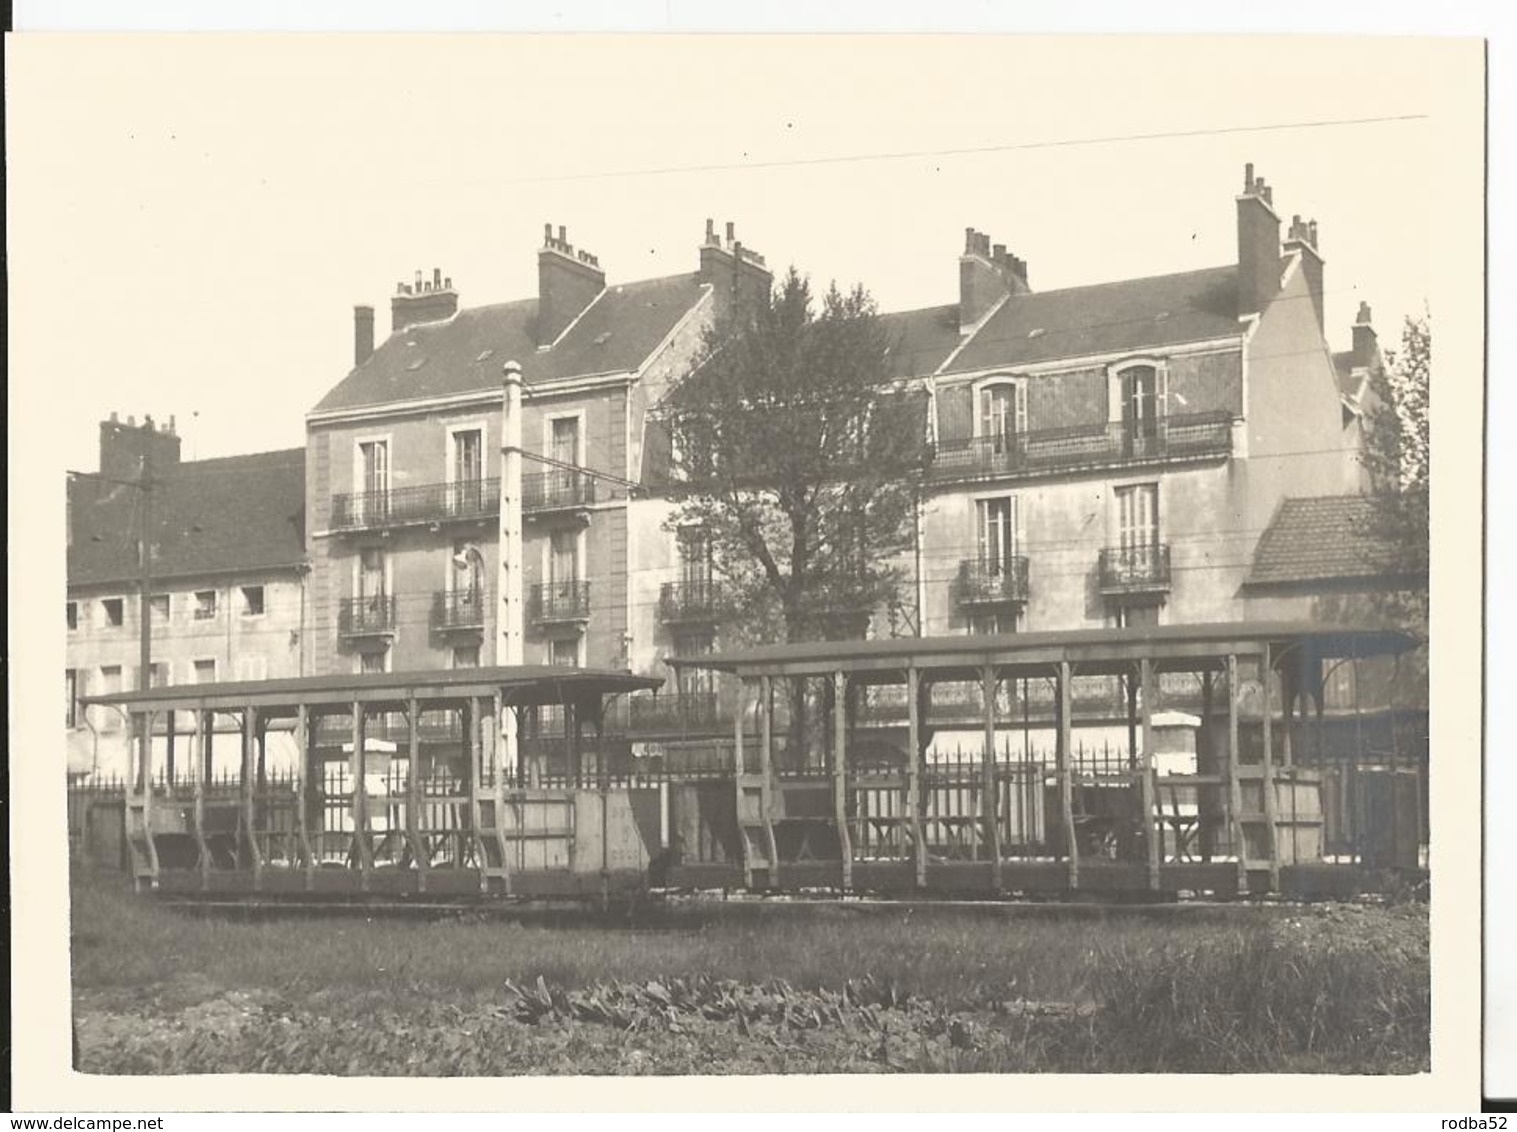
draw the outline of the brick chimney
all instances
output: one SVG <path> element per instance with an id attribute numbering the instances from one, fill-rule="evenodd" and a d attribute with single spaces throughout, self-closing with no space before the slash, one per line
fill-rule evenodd
<path id="1" fill-rule="evenodd" d="M 960 289 L 959 322 L 961 330 L 966 330 L 980 322 L 1001 299 L 1009 295 L 1029 293 L 1027 265 L 1023 260 L 1007 252 L 1005 244 L 992 245 L 990 235 L 966 227 L 964 250 L 960 258 Z"/>
<path id="2" fill-rule="evenodd" d="M 1280 279 L 1279 218 L 1272 206 L 1272 191 L 1262 176 L 1255 178 L 1253 163 L 1245 165 L 1244 190 L 1236 199 L 1238 230 L 1238 315 L 1244 316 L 1261 312 L 1278 292 Z"/>
<path id="3" fill-rule="evenodd" d="M 439 269 L 434 268 L 431 278 L 426 278 L 421 270 L 416 270 L 413 284 L 397 283 L 397 292 L 391 299 L 392 317 L 392 334 L 414 325 L 445 320 L 457 313 L 458 297 L 452 286 L 451 278 L 444 278 Z"/>
<path id="4" fill-rule="evenodd" d="M 725 237 L 717 233 L 714 220 L 707 218 L 704 241 L 700 249 L 700 283 L 712 286 L 717 323 L 725 323 L 737 312 L 754 309 L 767 300 L 772 287 L 772 274 L 762 255 L 744 246 L 735 236 L 735 223 L 728 221 L 725 226 Z"/>
<path id="5" fill-rule="evenodd" d="M 360 366 L 372 356 L 375 347 L 374 330 L 374 307 L 366 305 L 357 305 L 354 309 L 354 367 Z"/>
<path id="6" fill-rule="evenodd" d="M 1352 328 L 1352 358 L 1354 367 L 1374 368 L 1381 361 L 1377 334 L 1373 327 L 1371 309 L 1367 302 L 1361 301 L 1355 322 Z"/>
<path id="7" fill-rule="evenodd" d="M 1315 220 L 1304 222 L 1299 214 L 1293 216 L 1284 246 L 1287 253 L 1298 255 L 1302 272 L 1306 280 L 1313 303 L 1319 331 L 1325 333 L 1325 321 L 1323 291 L 1323 273 L 1324 261 L 1320 253 L 1317 224 Z"/>
<path id="8" fill-rule="evenodd" d="M 537 343 L 540 349 L 550 346 L 605 288 L 605 275 L 595 255 L 583 250 L 576 250 L 568 240 L 565 226 L 560 225 L 555 239 L 551 224 L 544 224 L 544 245 L 538 252 L 539 300 L 537 319 Z"/>
<path id="9" fill-rule="evenodd" d="M 99 471 L 103 475 L 132 481 L 140 474 L 144 454 L 150 454 L 153 473 L 160 475 L 180 464 L 181 441 L 176 432 L 174 416 L 166 425 L 156 426 L 149 415 L 139 427 L 134 416 L 129 416 L 125 425 L 120 422 L 114 411 L 109 420 L 100 423 Z"/>

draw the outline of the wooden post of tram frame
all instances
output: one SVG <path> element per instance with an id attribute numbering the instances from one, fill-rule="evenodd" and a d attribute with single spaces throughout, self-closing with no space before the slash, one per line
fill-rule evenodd
<path id="1" fill-rule="evenodd" d="M 907 669 L 908 731 L 907 804 L 914 857 L 915 883 L 918 888 L 925 888 L 927 859 L 922 827 L 922 752 L 920 738 L 919 671 L 914 665 Z"/>
<path id="2" fill-rule="evenodd" d="M 1241 786 L 1239 778 L 1239 705 L 1238 664 L 1236 654 L 1229 653 L 1226 659 L 1228 714 L 1226 773 L 1228 826 L 1237 861 L 1239 894 L 1247 893 L 1247 845 L 1243 831 Z"/>
<path id="3" fill-rule="evenodd" d="M 1144 823 L 1148 888 L 1157 891 L 1160 886 L 1161 843 L 1163 837 L 1162 817 L 1156 804 L 1155 777 L 1157 770 L 1153 739 L 1152 716 L 1155 683 L 1152 662 L 1146 655 L 1140 661 L 1140 722 L 1143 752 L 1141 788 Z"/>
<path id="4" fill-rule="evenodd" d="M 1060 661 L 1058 676 L 1058 734 L 1056 748 L 1057 771 L 1059 784 L 1062 824 L 1064 828 L 1068 873 L 1068 885 L 1071 890 L 1079 888 L 1079 853 L 1078 840 L 1073 818 L 1072 717 L 1072 693 L 1071 689 L 1072 667 L 1069 661 Z"/>
<path id="5" fill-rule="evenodd" d="M 982 669 L 982 687 L 984 742 L 982 758 L 981 809 L 984 825 L 983 834 L 991 862 L 992 887 L 998 893 L 1002 887 L 1002 871 L 999 802 L 999 786 L 996 773 L 995 728 L 996 671 L 992 665 L 986 664 Z"/>
<path id="6" fill-rule="evenodd" d="M 834 694 L 832 698 L 834 733 L 834 793 L 835 815 L 841 860 L 841 883 L 844 891 L 851 890 L 853 882 L 852 840 L 847 819 L 847 698 L 848 688 L 846 672 L 838 671 L 833 674 Z"/>

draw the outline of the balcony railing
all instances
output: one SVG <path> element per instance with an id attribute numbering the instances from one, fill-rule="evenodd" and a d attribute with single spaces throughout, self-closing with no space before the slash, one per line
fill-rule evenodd
<path id="1" fill-rule="evenodd" d="M 958 578 L 958 600 L 960 605 L 997 605 L 1028 602 L 1028 559 L 1024 556 L 1012 556 L 1001 562 L 990 562 L 978 559 L 968 559 L 961 562 Z"/>
<path id="2" fill-rule="evenodd" d="M 1166 544 L 1149 545 L 1102 549 L 1099 555 L 1098 569 L 1100 590 L 1103 594 L 1114 595 L 1167 592 L 1171 585 L 1170 547 Z"/>
<path id="3" fill-rule="evenodd" d="M 1034 475 L 1067 470 L 1200 457 L 1227 455 L 1231 450 L 1233 417 L 1226 411 L 1160 416 L 1146 426 L 1122 422 L 966 438 L 940 439 L 928 471 L 929 478 L 941 480 L 994 475 Z"/>
<path id="4" fill-rule="evenodd" d="M 579 509 L 596 503 L 596 480 L 585 473 L 563 469 L 531 474 L 522 476 L 523 508 L 524 513 L 543 513 L 558 510 Z"/>
<path id="5" fill-rule="evenodd" d="M 442 631 L 461 630 L 483 630 L 485 623 L 486 610 L 490 600 L 481 590 L 462 589 L 434 593 L 432 621 L 434 628 Z"/>
<path id="6" fill-rule="evenodd" d="M 663 584 L 660 589 L 659 612 L 661 620 L 667 624 L 715 622 L 728 610 L 728 595 L 722 585 L 714 580 L 707 579 Z"/>
<path id="7" fill-rule="evenodd" d="M 629 699 L 629 730 L 635 733 L 670 732 L 678 733 L 729 728 L 732 722 L 731 710 L 723 706 L 716 692 L 677 692 L 671 695 L 633 697 Z"/>
<path id="8" fill-rule="evenodd" d="M 489 519 L 498 514 L 500 479 L 492 478 L 401 487 L 383 491 L 334 495 L 332 529 L 344 531 L 360 530 L 439 522 Z"/>
<path id="9" fill-rule="evenodd" d="M 339 634 L 346 637 L 376 636 L 393 634 L 397 628 L 396 601 L 395 596 L 381 594 L 343 600 L 339 608 Z"/>
<path id="10" fill-rule="evenodd" d="M 541 625 L 588 621 L 590 614 L 590 583 L 586 581 L 569 581 L 565 582 L 537 583 L 531 588 L 530 617 L 534 624 Z"/>

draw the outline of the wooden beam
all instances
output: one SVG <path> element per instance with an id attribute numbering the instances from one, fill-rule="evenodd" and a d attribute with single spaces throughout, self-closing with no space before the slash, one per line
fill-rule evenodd
<path id="1" fill-rule="evenodd" d="M 209 845 L 204 836 L 205 814 L 205 768 L 209 767 L 211 760 L 211 730 L 213 715 L 209 712 L 199 713 L 196 731 L 195 744 L 196 753 L 192 767 L 194 786 L 194 822 L 198 857 L 197 861 L 202 891 L 209 887 L 209 875 L 212 863 Z"/>
<path id="2" fill-rule="evenodd" d="M 1153 739 L 1152 710 L 1155 693 L 1155 686 L 1151 661 L 1145 657 L 1139 662 L 1140 688 L 1139 706 L 1142 748 L 1141 783 L 1141 796 L 1143 809 L 1148 880 L 1150 890 L 1157 890 L 1160 885 L 1162 818 L 1156 805 L 1155 775 L 1157 770 Z"/>
<path id="3" fill-rule="evenodd" d="M 1242 799 L 1239 771 L 1238 667 L 1236 653 L 1227 656 L 1228 740 L 1226 765 L 1228 822 L 1237 860 L 1239 893 L 1247 892 L 1247 871 L 1246 867 L 1247 847 L 1241 819 Z"/>
<path id="4" fill-rule="evenodd" d="M 311 727 L 308 706 L 302 703 L 297 709 L 296 732 L 297 759 L 296 782 L 296 829 L 307 890 L 313 887 L 316 864 L 309 834 L 308 789 L 308 779 L 311 772 L 315 750 L 315 728 Z"/>
<path id="5" fill-rule="evenodd" d="M 924 753 L 920 722 L 920 679 L 918 670 L 914 665 L 907 668 L 908 731 L 907 805 L 913 846 L 915 870 L 915 882 L 918 888 L 925 888 L 927 858 L 921 819 L 922 805 L 922 765 Z"/>
<path id="6" fill-rule="evenodd" d="M 999 892 L 1001 888 L 1001 851 L 998 785 L 996 773 L 995 724 L 996 671 L 992 665 L 986 664 L 981 671 L 984 741 L 981 766 L 982 772 L 981 791 L 984 838 L 992 865 L 992 887 Z"/>
<path id="7" fill-rule="evenodd" d="M 1058 736 L 1056 746 L 1056 767 L 1059 783 L 1062 822 L 1064 829 L 1069 888 L 1079 888 L 1079 848 L 1073 817 L 1072 720 L 1072 697 L 1071 682 L 1073 671 L 1069 661 L 1061 661 L 1058 666 Z"/>
<path id="8" fill-rule="evenodd" d="M 837 670 L 832 676 L 834 691 L 832 707 L 834 728 L 834 790 L 835 812 L 841 857 L 841 881 L 844 891 L 852 888 L 852 841 L 847 819 L 847 730 L 846 726 L 847 674 Z"/>
<path id="9" fill-rule="evenodd" d="M 261 856 L 257 838 L 255 788 L 256 771 L 255 762 L 255 737 L 257 725 L 257 708 L 245 705 L 243 709 L 241 740 L 241 783 L 240 794 L 254 891 L 261 887 Z"/>
<path id="10" fill-rule="evenodd" d="M 373 867 L 372 848 L 369 839 L 368 805 L 366 785 L 366 717 L 364 703 L 355 700 L 352 704 L 352 750 L 350 771 L 353 782 L 352 819 L 354 829 L 349 851 L 356 848 L 360 875 L 360 889 L 366 892 Z"/>
<path id="11" fill-rule="evenodd" d="M 428 863 L 426 850 L 421 837 L 420 819 L 423 802 L 421 762 L 419 735 L 419 703 L 413 696 L 408 702 L 406 712 L 408 730 L 407 741 L 408 761 L 406 817 L 406 834 L 417 873 L 417 890 L 423 894 L 426 890 Z"/>
<path id="12" fill-rule="evenodd" d="M 1279 891 L 1279 861 L 1276 789 L 1274 779 L 1273 730 L 1272 723 L 1272 654 L 1270 646 L 1266 643 L 1260 660 L 1262 712 L 1261 718 L 1263 803 L 1268 825 L 1271 891 Z"/>
<path id="13" fill-rule="evenodd" d="M 762 778 L 761 809 L 769 867 L 769 882 L 772 887 L 777 887 L 779 882 L 779 867 L 776 837 L 773 822 L 773 801 L 774 783 L 773 760 L 773 690 L 771 677 L 763 676 L 760 683 L 761 704 L 760 709 L 760 766 Z"/>

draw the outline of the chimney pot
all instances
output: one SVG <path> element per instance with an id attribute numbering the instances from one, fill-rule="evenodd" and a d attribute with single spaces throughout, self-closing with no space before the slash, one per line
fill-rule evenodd
<path id="1" fill-rule="evenodd" d="M 440 286 L 442 276 L 439 268 L 434 267 L 433 278 L 434 288 Z"/>
<path id="2" fill-rule="evenodd" d="M 706 218 L 705 241 L 708 244 L 715 242 L 715 226 L 713 218 Z"/>
<path id="3" fill-rule="evenodd" d="M 1361 300 L 1358 311 L 1356 322 L 1363 325 L 1368 325 L 1372 323 L 1371 308 L 1367 301 Z"/>
<path id="4" fill-rule="evenodd" d="M 1250 162 L 1245 164 L 1244 191 L 1246 193 L 1252 191 L 1254 180 L 1254 165 Z"/>
<path id="5" fill-rule="evenodd" d="M 114 424 L 119 422 L 118 414 L 116 411 L 112 411 L 110 415 L 110 422 Z"/>
<path id="6" fill-rule="evenodd" d="M 128 427 L 132 427 L 135 428 L 136 422 L 135 416 L 135 414 L 128 415 L 127 421 Z"/>
<path id="7" fill-rule="evenodd" d="M 965 232 L 965 238 L 964 253 L 969 254 L 973 251 L 975 235 L 975 229 L 972 227 L 966 227 Z"/>
<path id="8" fill-rule="evenodd" d="M 560 243 L 566 245 L 568 244 L 567 238 L 566 225 L 558 225 L 558 239 Z"/>
<path id="9" fill-rule="evenodd" d="M 171 414 L 168 424 L 167 429 L 170 435 L 176 435 L 176 418 L 174 414 Z"/>
<path id="10" fill-rule="evenodd" d="M 1002 244 L 995 244 L 993 247 L 993 259 L 998 263 L 1005 260 L 1006 256 L 1006 245 Z"/>
<path id="11" fill-rule="evenodd" d="M 1316 220 L 1311 220 L 1308 225 L 1308 229 L 1310 240 L 1314 248 L 1318 248 L 1318 228 Z"/>

